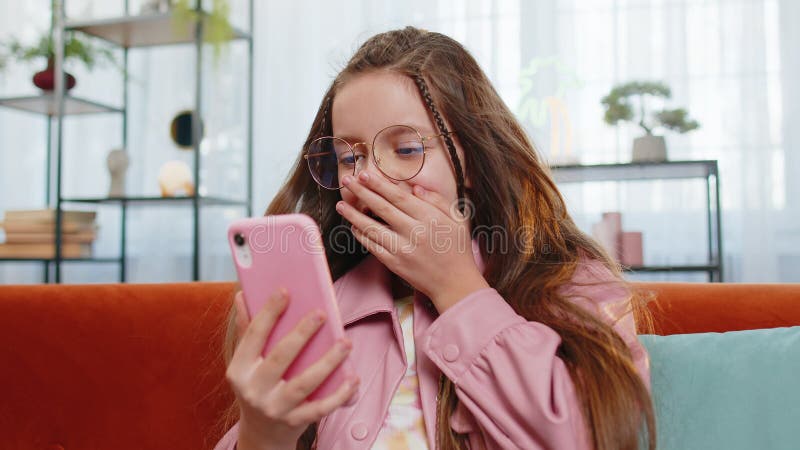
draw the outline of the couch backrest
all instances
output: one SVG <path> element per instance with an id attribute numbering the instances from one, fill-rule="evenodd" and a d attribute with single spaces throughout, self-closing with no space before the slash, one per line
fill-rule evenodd
<path id="1" fill-rule="evenodd" d="M 226 317 L 234 285 L 230 283 L 0 286 L 0 447 L 7 449 L 89 450 L 210 449 L 225 430 L 218 417 L 232 399 L 225 384 L 221 347 Z M 653 291 L 659 299 L 651 304 L 659 330 L 664 334 L 800 325 L 800 285 L 639 284 L 638 288 Z"/>
<path id="2" fill-rule="evenodd" d="M 652 293 L 654 301 L 648 304 L 653 313 L 656 334 L 667 335 L 672 334 L 731 331 L 794 326 L 800 325 L 800 284 L 751 284 L 729 283 L 634 283 L 640 291 Z"/>
<path id="3" fill-rule="evenodd" d="M 82 450 L 211 449 L 224 430 L 218 425 L 219 413 L 232 400 L 223 383 L 224 371 L 221 355 L 222 330 L 233 287 L 232 283 L 187 283 L 151 285 L 76 285 L 0 286 L 0 406 L 0 449 Z"/>

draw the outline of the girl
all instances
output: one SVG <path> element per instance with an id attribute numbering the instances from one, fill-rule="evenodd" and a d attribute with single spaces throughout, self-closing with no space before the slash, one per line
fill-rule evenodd
<path id="1" fill-rule="evenodd" d="M 552 179 L 522 129 L 470 54 L 458 43 L 443 35 L 409 27 L 376 35 L 364 43 L 333 82 L 323 100 L 291 176 L 270 205 L 266 214 L 302 212 L 316 218 L 321 228 L 347 337 L 305 372 L 287 383 L 280 377 L 325 317 L 309 315 L 263 359 L 259 352 L 292 292 L 276 292 L 267 306 L 248 323 L 240 293 L 236 295 L 229 325 L 226 376 L 237 398 L 231 412 L 239 420 L 217 445 L 217 449 L 489 448 L 634 450 L 643 442 L 652 450 L 656 445 L 647 356 L 637 339 L 634 314 L 642 310 L 609 257 L 573 223 Z M 349 353 L 358 375 L 327 399 L 302 402 Z"/>

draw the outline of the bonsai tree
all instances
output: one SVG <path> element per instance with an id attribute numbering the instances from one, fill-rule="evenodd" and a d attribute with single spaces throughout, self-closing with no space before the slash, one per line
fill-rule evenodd
<path id="1" fill-rule="evenodd" d="M 615 86 L 608 95 L 602 98 L 601 102 L 605 107 L 604 121 L 612 126 L 622 121 L 634 123 L 641 127 L 647 135 L 652 135 L 654 129 L 659 127 L 681 133 L 685 133 L 698 128 L 699 122 L 689 119 L 687 111 L 681 108 L 675 109 L 664 109 L 657 111 L 649 111 L 647 105 L 648 97 L 654 97 L 668 99 L 672 96 L 668 86 L 660 82 L 634 81 Z M 638 107 L 638 117 L 635 117 L 634 108 Z"/>

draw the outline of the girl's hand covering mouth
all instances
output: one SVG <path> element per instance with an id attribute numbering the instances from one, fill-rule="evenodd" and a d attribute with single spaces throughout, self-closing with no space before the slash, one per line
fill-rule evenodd
<path id="1" fill-rule="evenodd" d="M 437 193 L 415 185 L 410 193 L 381 176 L 363 172 L 357 177 L 345 176 L 341 183 L 354 194 L 365 207 L 360 211 L 343 200 L 337 203 L 336 210 L 350 223 L 353 234 L 364 246 L 388 268 L 430 298 L 440 313 L 456 303 L 470 293 L 489 286 L 479 270 L 473 255 L 469 220 Z"/>

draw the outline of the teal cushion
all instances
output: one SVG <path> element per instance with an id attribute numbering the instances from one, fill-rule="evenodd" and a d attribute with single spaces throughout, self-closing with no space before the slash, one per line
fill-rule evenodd
<path id="1" fill-rule="evenodd" d="M 665 336 L 643 335 L 639 337 L 649 351 L 651 363 L 651 382 L 657 420 L 658 450 L 723 449 L 729 450 L 744 449 L 800 449 L 800 326 L 794 327 L 718 333 L 703 333 Z"/>

